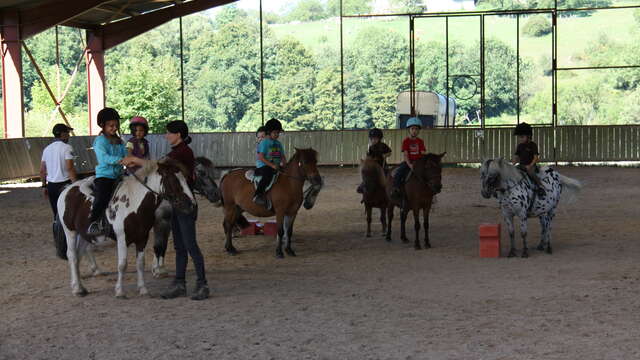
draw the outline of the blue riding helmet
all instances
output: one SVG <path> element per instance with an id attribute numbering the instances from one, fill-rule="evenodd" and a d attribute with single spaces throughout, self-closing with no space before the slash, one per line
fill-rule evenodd
<path id="1" fill-rule="evenodd" d="M 413 117 L 409 118 L 406 124 L 406 128 L 409 128 L 413 126 L 417 126 L 420 128 L 422 128 L 422 123 L 420 119 L 416 117 Z"/>

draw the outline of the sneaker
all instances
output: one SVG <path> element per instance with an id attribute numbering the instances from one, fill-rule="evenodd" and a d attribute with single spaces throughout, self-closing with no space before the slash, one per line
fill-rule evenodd
<path id="1" fill-rule="evenodd" d="M 171 299 L 179 297 L 183 297 L 187 295 L 186 290 L 185 284 L 181 283 L 173 283 L 171 287 L 166 291 L 161 294 L 162 299 Z"/>
<path id="2" fill-rule="evenodd" d="M 209 285 L 198 285 L 194 291 L 194 293 L 191 297 L 192 300 L 203 300 L 208 298 L 210 293 L 208 286 Z"/>

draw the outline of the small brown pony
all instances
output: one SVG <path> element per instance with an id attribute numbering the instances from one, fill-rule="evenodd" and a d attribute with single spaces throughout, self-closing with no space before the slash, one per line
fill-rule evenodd
<path id="1" fill-rule="evenodd" d="M 412 210 L 414 217 L 414 226 L 416 234 L 414 245 L 415 250 L 420 250 L 421 246 L 419 240 L 420 224 L 419 217 L 421 208 L 423 212 L 425 235 L 425 248 L 431 248 L 429 237 L 429 213 L 434 196 L 440 192 L 442 188 L 441 179 L 442 166 L 441 159 L 447 152 L 440 154 L 434 154 L 430 153 L 423 156 L 418 160 L 414 162 L 414 166 L 410 176 L 403 186 L 403 200 L 399 203 L 392 200 L 388 209 L 388 222 L 386 240 L 391 242 L 391 224 L 393 217 L 394 206 L 400 207 L 401 213 L 401 240 L 406 243 L 409 241 L 406 236 L 405 226 L 408 212 Z M 390 195 L 392 188 L 392 171 L 387 178 L 387 193 Z"/>
<path id="2" fill-rule="evenodd" d="M 366 237 L 371 237 L 372 208 L 380 208 L 380 219 L 382 226 L 382 234 L 384 235 L 387 230 L 386 214 L 390 203 L 389 195 L 386 189 L 387 185 L 387 181 L 383 169 L 377 161 L 370 156 L 360 162 L 360 170 L 363 187 L 363 203 L 365 208 L 367 224 Z"/>
<path id="3" fill-rule="evenodd" d="M 222 178 L 220 185 L 223 201 L 224 213 L 225 249 L 229 254 L 234 255 L 238 253 L 232 243 L 232 235 L 233 229 L 242 215 L 243 210 L 257 217 L 267 217 L 276 216 L 278 230 L 276 252 L 276 258 L 284 258 L 282 247 L 284 237 L 286 253 L 290 256 L 296 255 L 291 246 L 293 227 L 299 209 L 303 202 L 306 209 L 312 208 L 323 183 L 322 179 L 317 168 L 317 152 L 312 149 L 296 149 L 296 152 L 289 161 L 287 166 L 267 193 L 272 205 L 272 209 L 268 210 L 264 207 L 255 204 L 252 199 L 255 191 L 254 185 L 245 178 L 245 169 L 232 170 Z M 312 185 L 308 192 L 303 195 L 303 186 L 306 180 L 310 181 Z"/>

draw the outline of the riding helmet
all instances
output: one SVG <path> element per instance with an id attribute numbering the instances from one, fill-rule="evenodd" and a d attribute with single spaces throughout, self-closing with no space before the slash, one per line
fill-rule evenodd
<path id="1" fill-rule="evenodd" d="M 65 124 L 60 123 L 58 124 L 57 124 L 53 127 L 52 132 L 54 137 L 59 138 L 63 133 L 67 133 L 73 130 L 75 130 Z"/>
<path id="2" fill-rule="evenodd" d="M 145 135 L 147 134 L 149 129 L 148 122 L 144 117 L 139 116 L 135 116 L 130 119 L 130 123 L 129 127 L 131 131 L 132 134 L 134 134 L 137 126 L 141 126 L 143 127 L 145 131 Z"/>
<path id="3" fill-rule="evenodd" d="M 380 129 L 376 128 L 374 128 L 369 131 L 369 138 L 375 138 L 382 139 L 383 137 L 383 133 Z"/>
<path id="4" fill-rule="evenodd" d="M 282 127 L 282 125 L 280 121 L 274 118 L 273 118 L 268 121 L 264 124 L 266 134 L 270 134 L 273 131 L 284 131 Z"/>
<path id="5" fill-rule="evenodd" d="M 120 115 L 118 113 L 115 109 L 106 107 L 99 111 L 98 115 L 97 116 L 97 123 L 99 127 L 103 128 L 108 120 L 117 120 L 119 124 L 120 119 Z"/>
<path id="6" fill-rule="evenodd" d="M 408 119 L 406 124 L 406 128 L 409 128 L 413 126 L 417 126 L 420 128 L 422 128 L 422 123 L 420 119 L 416 117 L 412 117 Z"/>
<path id="7" fill-rule="evenodd" d="M 257 137 L 258 133 L 262 132 L 266 132 L 265 127 L 266 126 L 260 126 L 256 131 L 256 135 Z"/>
<path id="8" fill-rule="evenodd" d="M 514 136 L 532 136 L 532 127 L 528 124 L 526 122 L 522 122 L 516 126 L 514 133 Z"/>

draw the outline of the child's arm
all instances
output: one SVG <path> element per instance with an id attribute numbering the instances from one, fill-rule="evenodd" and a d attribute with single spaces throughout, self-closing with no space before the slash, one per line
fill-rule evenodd
<path id="1" fill-rule="evenodd" d="M 514 165 L 518 163 L 519 163 L 519 160 L 520 162 L 519 156 L 514 154 L 512 158 L 512 162 Z"/>
<path id="2" fill-rule="evenodd" d="M 403 152 L 404 160 L 411 169 L 413 169 L 413 165 L 409 159 L 409 151 L 407 150 Z"/>
<path id="3" fill-rule="evenodd" d="M 41 162 L 40 172 L 40 176 L 42 183 L 42 187 L 44 188 L 44 192 L 45 196 L 47 196 L 46 181 L 47 172 L 46 167 L 46 162 L 44 161 Z"/>
<path id="4" fill-rule="evenodd" d="M 258 159 L 264 163 L 268 166 L 274 169 L 276 169 L 276 168 L 275 164 L 274 164 L 267 159 L 265 158 L 264 153 L 260 152 L 258 154 Z"/>
<path id="5" fill-rule="evenodd" d="M 108 145 L 107 140 L 103 141 L 96 141 L 94 144 L 94 150 L 98 163 L 113 165 L 116 165 L 120 163 L 124 156 L 124 153 L 122 156 L 114 155 L 109 155 L 107 151 Z"/>

